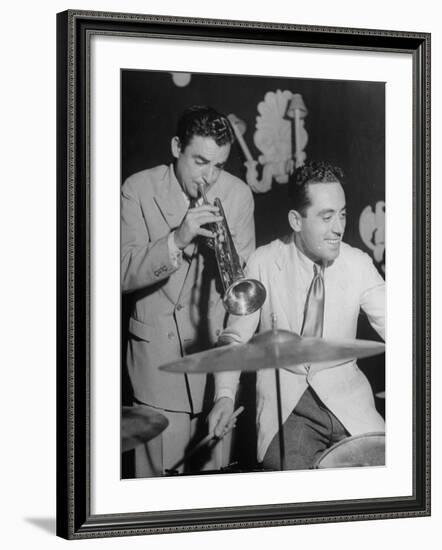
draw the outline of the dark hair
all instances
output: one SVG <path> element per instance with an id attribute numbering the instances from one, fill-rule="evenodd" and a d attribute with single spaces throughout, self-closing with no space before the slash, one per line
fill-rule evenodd
<path id="1" fill-rule="evenodd" d="M 234 140 L 234 133 L 230 123 L 227 117 L 219 113 L 213 108 L 206 106 L 193 106 L 185 110 L 178 121 L 176 134 L 180 141 L 182 149 L 186 147 L 194 136 L 209 137 L 213 139 L 218 146 L 228 144 L 232 144 Z"/>
<path id="2" fill-rule="evenodd" d="M 308 185 L 316 183 L 343 183 L 344 176 L 341 168 L 334 166 L 327 162 L 308 161 L 305 165 L 298 167 L 290 178 L 288 192 L 292 208 L 296 210 L 304 216 L 306 210 L 311 203 L 308 193 Z"/>

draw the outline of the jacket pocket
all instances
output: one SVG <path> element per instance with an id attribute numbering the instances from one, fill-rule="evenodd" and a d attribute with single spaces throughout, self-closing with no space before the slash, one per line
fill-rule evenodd
<path id="1" fill-rule="evenodd" d="M 158 332 L 156 326 L 148 325 L 137 320 L 131 317 L 129 321 L 129 332 L 133 335 L 145 341 L 150 342 L 154 340 L 154 339 L 158 337 Z"/>

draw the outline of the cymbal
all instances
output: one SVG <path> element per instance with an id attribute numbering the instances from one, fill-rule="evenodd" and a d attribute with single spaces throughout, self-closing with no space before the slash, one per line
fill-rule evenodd
<path id="1" fill-rule="evenodd" d="M 226 371 L 256 371 L 268 368 L 288 368 L 303 364 L 327 363 L 320 368 L 334 367 L 339 362 L 376 355 L 385 352 L 385 343 L 364 340 L 352 339 L 342 340 L 329 340 L 320 338 L 302 337 L 289 331 L 281 330 L 271 330 L 255 335 L 247 344 L 231 344 L 190 355 L 180 360 L 160 366 L 160 370 L 168 372 L 183 373 L 214 373 Z"/>
<path id="2" fill-rule="evenodd" d="M 132 449 L 141 444 L 151 440 L 163 431 L 168 426 L 169 422 L 167 418 L 160 413 L 154 412 L 141 406 L 125 407 L 122 407 L 121 431 L 122 451 L 127 451 Z"/>

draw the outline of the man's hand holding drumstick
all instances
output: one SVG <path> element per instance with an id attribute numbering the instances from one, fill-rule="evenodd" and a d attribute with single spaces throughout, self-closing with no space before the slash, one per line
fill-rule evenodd
<path id="1" fill-rule="evenodd" d="M 226 423 L 222 422 L 215 425 L 215 428 L 211 428 L 210 417 L 209 418 L 209 433 L 181 459 L 169 469 L 166 471 L 171 472 L 177 471 L 175 470 L 184 463 L 200 449 L 206 445 L 217 442 L 223 438 L 235 427 L 237 418 L 243 411 L 245 407 L 241 406 L 233 413 L 233 401 L 229 398 L 221 398 L 224 399 L 228 399 L 232 404 L 232 411 Z"/>
<path id="2" fill-rule="evenodd" d="M 223 397 L 217 400 L 208 417 L 209 430 L 209 434 L 212 434 L 216 437 L 221 439 L 235 427 L 237 417 L 244 409 L 244 407 L 240 407 L 234 412 L 234 405 L 233 400 L 229 397 Z"/>

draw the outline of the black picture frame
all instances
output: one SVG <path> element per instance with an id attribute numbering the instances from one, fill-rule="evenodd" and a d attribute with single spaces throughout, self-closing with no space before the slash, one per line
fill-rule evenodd
<path id="1" fill-rule="evenodd" d="M 412 517 L 430 515 L 430 35 L 426 33 L 306 26 L 296 25 L 68 10 L 57 15 L 57 423 L 57 535 L 68 539 L 153 534 L 190 531 Z M 89 43 L 94 34 L 164 37 L 185 40 L 236 42 L 290 47 L 297 46 L 412 54 L 413 63 L 413 393 L 413 496 L 341 501 L 313 502 L 202 509 L 92 515 L 90 503 L 90 430 L 91 397 L 90 388 L 90 311 L 91 303 L 90 280 L 90 193 L 89 154 L 90 141 L 89 114 Z"/>

